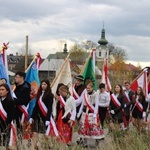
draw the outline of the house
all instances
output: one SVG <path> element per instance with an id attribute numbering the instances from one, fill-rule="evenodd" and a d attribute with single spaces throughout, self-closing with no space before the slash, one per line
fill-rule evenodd
<path id="1" fill-rule="evenodd" d="M 126 81 L 132 82 L 135 77 L 141 72 L 141 68 L 137 67 L 132 64 L 131 63 L 127 64 L 124 62 L 116 62 L 114 63 L 108 66 L 110 67 L 108 67 L 109 73 L 109 78 L 111 83 L 114 84 L 121 84 L 124 82 L 122 81 L 128 80 Z"/>
<path id="2" fill-rule="evenodd" d="M 8 70 L 13 72 L 16 73 L 18 71 L 25 71 L 25 56 L 20 55 L 19 56 L 17 52 L 16 55 L 11 54 L 7 56 L 8 64 Z M 28 56 L 28 67 L 33 59 L 33 56 Z"/>

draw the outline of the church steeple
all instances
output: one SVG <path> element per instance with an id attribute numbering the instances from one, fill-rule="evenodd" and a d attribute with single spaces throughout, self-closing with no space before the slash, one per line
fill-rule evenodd
<path id="1" fill-rule="evenodd" d="M 63 52 L 66 53 L 67 53 L 68 49 L 67 51 L 67 44 L 65 42 Z"/>
<path id="2" fill-rule="evenodd" d="M 101 45 L 107 45 L 108 41 L 105 39 L 105 35 L 104 22 L 103 24 L 103 28 L 101 32 L 101 39 L 97 42 Z"/>

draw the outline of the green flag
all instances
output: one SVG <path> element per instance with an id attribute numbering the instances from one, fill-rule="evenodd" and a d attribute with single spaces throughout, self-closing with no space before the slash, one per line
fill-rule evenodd
<path id="1" fill-rule="evenodd" d="M 94 85 L 94 89 L 97 90 L 96 82 L 95 73 L 95 69 L 94 71 L 95 67 L 93 61 L 93 53 L 94 55 L 93 51 L 92 51 L 89 56 L 81 72 L 81 73 L 83 76 L 85 80 L 86 83 L 87 80 L 91 80 Z"/>

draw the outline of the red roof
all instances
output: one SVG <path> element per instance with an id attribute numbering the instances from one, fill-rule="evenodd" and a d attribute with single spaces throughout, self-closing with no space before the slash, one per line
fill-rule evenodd
<path id="1" fill-rule="evenodd" d="M 138 67 L 134 66 L 135 65 L 128 63 L 130 64 L 126 64 L 126 68 L 127 70 L 138 71 L 140 69 Z"/>
<path id="2" fill-rule="evenodd" d="M 139 67 L 137 67 L 130 63 L 128 64 L 124 64 L 126 63 L 122 62 L 122 66 L 124 66 L 124 70 L 128 70 L 132 71 L 130 70 L 135 71 L 139 71 Z M 118 67 L 118 63 L 116 61 L 113 65 L 112 63 L 109 67 L 109 70 L 111 70 Z"/>

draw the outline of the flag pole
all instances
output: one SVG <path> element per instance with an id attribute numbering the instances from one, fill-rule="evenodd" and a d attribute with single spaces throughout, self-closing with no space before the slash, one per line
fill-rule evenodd
<path id="1" fill-rule="evenodd" d="M 37 56 L 37 54 L 32 61 L 29 66 L 26 70 L 25 73 L 27 72 L 35 60 Z M 12 91 L 14 91 L 16 87 L 17 86 L 13 86 Z"/>
<path id="2" fill-rule="evenodd" d="M 28 67 L 25 71 L 25 74 L 27 72 L 36 59 L 37 57 L 37 56 L 36 54 L 34 58 Z"/>
<path id="3" fill-rule="evenodd" d="M 57 72 L 57 77 L 56 75 L 52 82 L 51 84 L 51 88 L 53 86 L 58 77 L 66 63 L 70 55 L 70 52 L 65 59 L 65 60 L 61 67 L 60 68 L 58 74 Z"/>
<path id="4" fill-rule="evenodd" d="M 103 78 L 104 74 L 104 70 L 105 60 L 107 58 L 104 58 L 102 70 L 102 76 L 100 82 L 102 83 Z"/>
<path id="5" fill-rule="evenodd" d="M 82 74 L 85 68 L 85 67 L 87 64 L 91 56 L 91 52 L 94 50 L 90 51 L 89 55 L 81 70 L 80 74 Z"/>

